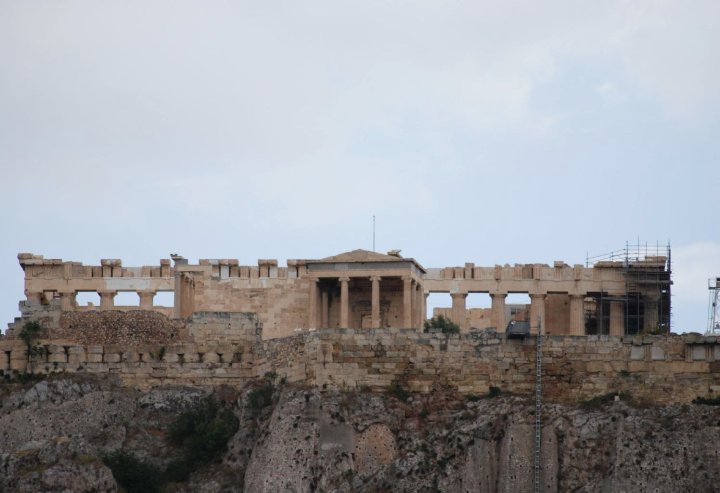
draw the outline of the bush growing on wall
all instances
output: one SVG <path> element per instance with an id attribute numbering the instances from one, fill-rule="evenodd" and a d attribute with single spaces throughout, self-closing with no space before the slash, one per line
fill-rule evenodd
<path id="1" fill-rule="evenodd" d="M 33 356 L 40 355 L 44 355 L 46 351 L 44 346 L 35 345 L 44 330 L 40 323 L 36 321 L 28 321 L 23 326 L 18 335 L 21 340 L 26 344 L 27 348 L 26 353 L 29 359 Z"/>
<path id="2" fill-rule="evenodd" d="M 436 331 L 440 331 L 445 334 L 459 334 L 460 330 L 459 326 L 450 319 L 443 316 L 444 315 L 440 315 L 425 321 L 424 326 L 425 332 Z"/>

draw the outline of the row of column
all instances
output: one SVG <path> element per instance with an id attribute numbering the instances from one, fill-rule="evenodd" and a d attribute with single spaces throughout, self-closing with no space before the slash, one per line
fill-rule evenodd
<path id="1" fill-rule="evenodd" d="M 420 285 L 417 281 L 409 277 L 402 277 L 403 285 L 403 328 L 419 327 L 424 320 L 425 306 L 426 301 Z M 329 327 L 329 296 L 326 290 L 320 290 L 318 286 L 319 279 L 311 279 L 310 288 L 309 313 L 309 328 L 317 328 L 319 323 L 321 327 Z M 350 322 L 349 283 L 351 277 L 341 277 L 337 279 L 340 284 L 340 317 L 339 324 L 340 328 L 349 328 Z M 380 283 L 382 279 L 380 276 L 372 276 L 368 278 L 371 283 L 371 328 L 380 328 L 381 324 L 380 299 Z M 317 313 L 318 303 L 320 307 L 320 314 Z"/>
<path id="2" fill-rule="evenodd" d="M 570 335 L 584 335 L 585 331 L 584 316 L 584 295 L 570 295 Z M 538 321 L 545 332 L 547 328 L 545 321 L 545 301 L 548 294 L 534 294 L 529 294 L 531 302 L 530 307 L 530 323 L 532 331 L 537 332 Z M 507 293 L 491 293 L 491 310 L 497 330 L 504 330 L 508 322 L 506 318 L 506 301 Z M 451 293 L 452 301 L 451 319 L 459 324 L 463 329 L 467 329 L 467 318 L 466 303 L 467 293 Z M 620 335 L 622 332 L 622 317 L 620 317 Z"/>
<path id="3" fill-rule="evenodd" d="M 76 304 L 77 291 L 69 291 L 67 292 L 60 292 L 61 306 L 63 310 L 69 311 L 73 310 Z M 153 302 L 156 291 L 141 290 L 137 292 L 140 302 L 138 307 L 148 309 L 154 307 Z M 100 308 L 110 308 L 114 307 L 114 299 L 119 291 L 97 291 L 100 298 Z M 26 296 L 28 301 L 33 304 L 42 304 L 43 293 L 27 293 Z"/>

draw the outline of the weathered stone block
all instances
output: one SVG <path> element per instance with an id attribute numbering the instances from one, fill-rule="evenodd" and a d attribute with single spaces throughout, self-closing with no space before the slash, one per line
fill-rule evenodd
<path id="1" fill-rule="evenodd" d="M 707 355 L 707 350 L 705 345 L 692 345 L 691 348 L 691 359 L 694 361 L 701 361 L 706 359 Z"/>
<path id="2" fill-rule="evenodd" d="M 641 345 L 637 346 L 633 345 L 631 349 L 630 359 L 633 360 L 644 360 L 645 358 L 645 347 Z"/>
<path id="3" fill-rule="evenodd" d="M 651 359 L 654 360 L 664 360 L 665 358 L 665 349 L 656 345 L 653 345 L 651 349 Z"/>
<path id="4" fill-rule="evenodd" d="M 102 361 L 105 363 L 119 363 L 121 360 L 121 355 L 118 353 L 107 353 L 103 355 Z M 92 355 L 95 356 L 97 355 Z"/>

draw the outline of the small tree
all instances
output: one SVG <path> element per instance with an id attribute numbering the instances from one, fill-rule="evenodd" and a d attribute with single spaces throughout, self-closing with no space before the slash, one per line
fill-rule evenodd
<path id="1" fill-rule="evenodd" d="M 450 319 L 443 316 L 442 314 L 438 316 L 424 322 L 424 331 L 429 332 L 432 330 L 438 330 L 445 334 L 459 334 L 460 330 L 459 326 Z"/>
<path id="2" fill-rule="evenodd" d="M 32 356 L 45 354 L 45 347 L 36 345 L 37 341 L 44 330 L 41 324 L 36 321 L 28 321 L 23 326 L 19 333 L 19 338 L 23 340 L 27 347 L 26 354 L 29 361 Z"/>

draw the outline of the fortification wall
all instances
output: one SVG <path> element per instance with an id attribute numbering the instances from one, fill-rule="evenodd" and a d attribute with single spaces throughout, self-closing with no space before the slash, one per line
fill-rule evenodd
<path id="1" fill-rule="evenodd" d="M 331 389 L 369 388 L 381 391 L 395 382 L 413 391 L 429 392 L 437 388 L 449 388 L 468 394 L 485 394 L 492 387 L 523 395 L 533 395 L 535 380 L 535 338 L 507 341 L 492 331 L 458 335 L 428 334 L 409 329 L 327 329 L 316 331 L 299 331 L 295 336 L 264 341 L 257 319 L 251 313 L 196 313 L 186 322 L 184 339 L 158 342 L 152 338 L 157 326 L 146 327 L 144 340 L 139 338 L 130 343 L 83 344 L 67 338 L 42 339 L 38 342 L 48 351 L 28 360 L 24 343 L 18 339 L 0 339 L 0 369 L 5 373 L 24 372 L 45 373 L 62 372 L 117 373 L 128 385 L 147 387 L 160 384 L 240 385 L 273 371 L 288 381 Z M 611 392 L 625 392 L 642 401 L 661 404 L 686 403 L 699 396 L 716 398 L 720 393 L 720 345 L 715 337 L 686 336 L 606 337 L 547 336 L 543 347 L 544 395 L 550 401 L 580 401 Z"/>
<path id="2" fill-rule="evenodd" d="M 411 330 L 384 330 L 360 331 L 348 329 L 337 331 L 322 331 L 317 334 L 318 347 L 315 381 L 317 386 L 383 388 L 396 381 L 412 390 L 427 392 L 439 386 L 452 388 L 464 393 L 484 394 L 493 386 L 514 393 L 532 395 L 535 383 L 535 338 L 520 340 L 507 340 L 484 333 L 449 336 L 419 333 Z M 544 394 L 551 401 L 579 401 L 610 392 L 625 392 L 641 400 L 658 403 L 689 402 L 697 396 L 720 395 L 720 348 L 715 339 L 692 336 L 616 338 L 605 336 L 574 337 L 570 336 L 548 336 L 543 347 Z"/>

